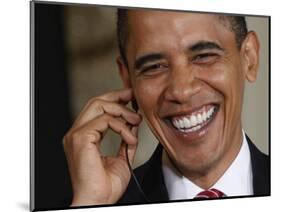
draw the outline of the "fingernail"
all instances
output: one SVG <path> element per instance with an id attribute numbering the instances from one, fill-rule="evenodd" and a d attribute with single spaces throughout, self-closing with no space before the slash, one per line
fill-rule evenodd
<path id="1" fill-rule="evenodd" d="M 138 136 L 138 126 L 133 126 L 132 128 L 132 132 L 137 138 Z"/>

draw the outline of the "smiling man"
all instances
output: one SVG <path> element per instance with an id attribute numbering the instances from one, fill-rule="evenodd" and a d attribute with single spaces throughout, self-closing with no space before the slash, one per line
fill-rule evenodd
<path id="1" fill-rule="evenodd" d="M 118 11 L 118 31 L 120 55 L 117 60 L 120 74 L 126 88 L 108 93 L 90 100 L 64 138 L 64 146 L 69 166 L 74 194 L 71 206 L 123 203 L 164 202 L 169 200 L 203 198 L 213 198 L 230 196 L 269 195 L 269 159 L 255 147 L 242 129 L 241 116 L 245 81 L 254 82 L 257 76 L 259 57 L 259 42 L 255 32 L 248 32 L 244 17 L 194 13 L 144 10 L 127 10 L 123 9 Z M 137 146 L 137 129 L 142 119 L 142 115 L 159 142 L 158 146 L 150 160 L 135 170 L 137 181 L 132 178 L 127 163 L 127 150 L 129 163 L 133 162 Z M 122 141 L 117 157 L 103 157 L 99 149 L 102 138 L 108 127 L 120 134 Z M 131 101 L 139 108 L 137 114 L 124 106 Z"/>

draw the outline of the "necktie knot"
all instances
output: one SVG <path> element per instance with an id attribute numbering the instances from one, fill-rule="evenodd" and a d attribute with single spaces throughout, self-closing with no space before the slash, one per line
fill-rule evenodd
<path id="1" fill-rule="evenodd" d="M 227 196 L 222 192 L 219 190 L 213 188 L 211 189 L 205 190 L 197 194 L 195 198 L 194 196 L 194 199 L 213 199 L 225 197 Z"/>

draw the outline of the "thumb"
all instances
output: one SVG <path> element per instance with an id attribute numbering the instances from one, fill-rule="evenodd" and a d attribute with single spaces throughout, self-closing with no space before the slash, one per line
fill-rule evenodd
<path id="1" fill-rule="evenodd" d="M 138 141 L 136 144 L 128 144 L 124 141 L 122 140 L 120 148 L 118 155 L 125 160 L 127 160 L 128 159 L 131 166 L 133 164 L 134 158 L 136 153 Z M 137 138 L 138 138 L 138 126 L 133 126 L 131 130 L 132 134 Z"/>

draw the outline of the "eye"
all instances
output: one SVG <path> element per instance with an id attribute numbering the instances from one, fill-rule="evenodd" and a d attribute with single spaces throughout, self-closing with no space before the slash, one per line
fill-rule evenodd
<path id="1" fill-rule="evenodd" d="M 142 69 L 141 67 L 140 74 L 148 75 L 151 75 L 159 73 L 163 71 L 166 71 L 168 69 L 168 65 L 167 64 L 157 63 L 158 64 L 154 64 L 146 66 L 145 65 Z"/>
<path id="2" fill-rule="evenodd" d="M 197 55 L 192 58 L 192 62 L 196 63 L 197 64 L 206 64 L 211 63 L 216 61 L 216 59 L 220 56 L 216 53 L 204 53 Z"/>

